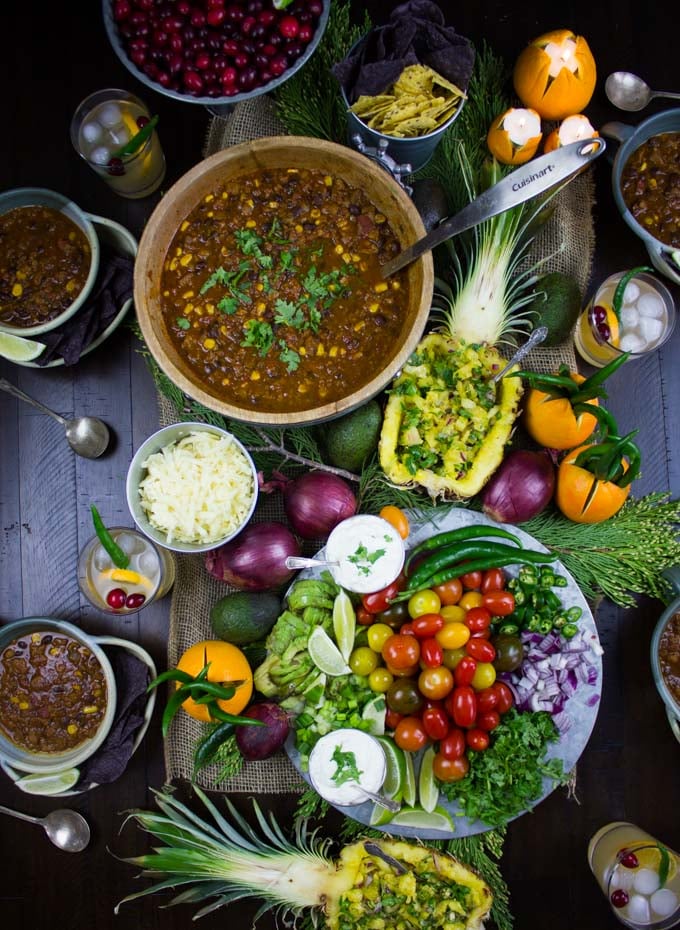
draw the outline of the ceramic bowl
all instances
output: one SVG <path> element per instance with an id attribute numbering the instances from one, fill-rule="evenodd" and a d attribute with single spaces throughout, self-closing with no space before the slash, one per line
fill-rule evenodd
<path id="1" fill-rule="evenodd" d="M 27 327 L 16 327 L 0 322 L 0 331 L 24 337 L 32 337 L 53 330 L 75 315 L 87 300 L 94 284 L 99 270 L 100 249 L 99 242 L 91 217 L 66 196 L 50 190 L 41 188 L 16 188 L 0 194 L 0 215 L 13 209 L 26 206 L 43 205 L 63 213 L 77 225 L 84 234 L 90 247 L 91 261 L 85 285 L 69 306 L 60 314 L 47 322 Z"/>
<path id="2" fill-rule="evenodd" d="M 202 553 L 225 544 L 235 537 L 246 526 L 253 514 L 258 499 L 258 481 L 256 467 L 250 455 L 242 444 L 230 433 L 215 426 L 194 422 L 185 422 L 165 427 L 153 434 L 139 447 L 130 464 L 127 475 L 126 490 L 128 507 L 137 526 L 147 537 L 160 546 L 178 553 Z M 177 541 L 169 542 L 166 533 L 151 524 L 141 503 L 139 490 L 140 484 L 146 474 L 144 463 L 149 456 L 195 432 L 206 432 L 229 438 L 244 454 L 252 471 L 253 487 L 252 497 L 244 518 L 239 526 L 227 535 L 202 543 L 185 543 Z"/>
<path id="3" fill-rule="evenodd" d="M 673 587 L 676 596 L 659 617 L 653 633 L 650 650 L 650 658 L 654 682 L 659 695 L 664 703 L 668 720 L 676 739 L 680 742 L 680 705 L 673 695 L 662 673 L 659 655 L 659 647 L 661 638 L 668 625 L 675 615 L 680 615 L 680 564 L 662 572 Z"/>
<path id="4" fill-rule="evenodd" d="M 625 203 L 621 190 L 621 178 L 623 170 L 630 156 L 645 142 L 652 137 L 666 132 L 680 132 L 680 107 L 658 113 L 646 119 L 637 126 L 633 126 L 619 122 L 609 122 L 600 129 L 600 135 L 617 140 L 620 144 L 613 162 L 612 175 L 612 186 L 615 202 L 624 220 L 631 229 L 644 243 L 653 264 L 660 272 L 680 285 L 680 265 L 677 260 L 678 250 L 656 239 L 639 224 Z"/>

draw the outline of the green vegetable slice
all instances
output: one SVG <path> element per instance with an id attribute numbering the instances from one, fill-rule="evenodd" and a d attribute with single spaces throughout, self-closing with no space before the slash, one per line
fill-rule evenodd
<path id="1" fill-rule="evenodd" d="M 150 119 L 148 123 L 137 132 L 124 146 L 114 153 L 114 157 L 123 158 L 134 154 L 146 141 L 151 135 L 159 120 L 158 114 Z"/>
<path id="2" fill-rule="evenodd" d="M 620 316 L 624 293 L 627 285 L 635 275 L 644 272 L 653 272 L 653 268 L 649 266 L 638 266 L 625 273 L 618 283 L 613 296 L 612 307 L 618 321 L 620 321 Z"/>
<path id="3" fill-rule="evenodd" d="M 104 524 L 100 515 L 96 507 L 91 504 L 91 511 L 95 530 L 97 537 L 117 568 L 126 569 L 130 562 L 129 557 L 117 544 Z"/>

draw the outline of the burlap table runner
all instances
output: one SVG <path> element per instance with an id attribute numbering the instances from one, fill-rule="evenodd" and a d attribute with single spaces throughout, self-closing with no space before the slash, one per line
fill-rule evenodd
<path id="1" fill-rule="evenodd" d="M 542 271 L 561 271 L 574 276 L 584 294 L 589 283 L 594 249 L 593 217 L 594 187 L 590 173 L 584 173 L 569 184 L 554 200 L 554 213 L 539 235 L 532 249 L 534 257 L 545 258 Z M 172 596 L 168 650 L 168 667 L 174 666 L 185 649 L 200 640 L 213 638 L 209 617 L 212 606 L 233 588 L 208 576 L 201 556 L 178 556 L 177 574 Z M 248 793 L 272 793 L 301 792 L 306 785 L 285 755 L 281 753 L 267 761 L 246 763 L 238 776 L 218 783 L 219 765 L 208 766 L 197 775 L 196 782 L 206 789 Z M 271 99 L 263 96 L 236 106 L 229 119 L 213 118 L 208 131 L 204 151 L 206 157 L 229 146 L 264 136 L 286 134 L 276 115 Z M 165 745 L 167 779 L 190 779 L 193 773 L 192 758 L 194 745 L 202 734 L 202 725 L 184 714 L 178 714 L 173 721 Z M 570 338 L 562 346 L 532 351 L 525 365 L 538 371 L 552 372 L 562 363 L 576 367 L 573 344 Z M 261 498 L 254 520 L 284 520 L 282 497 L 279 493 Z M 160 421 L 163 426 L 180 421 L 183 417 L 166 397 L 159 396 Z"/>

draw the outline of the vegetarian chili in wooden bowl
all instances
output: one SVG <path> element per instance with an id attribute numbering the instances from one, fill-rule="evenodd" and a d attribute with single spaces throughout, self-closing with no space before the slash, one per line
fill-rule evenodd
<path id="1" fill-rule="evenodd" d="M 408 195 L 380 166 L 349 148 L 314 139 L 273 137 L 237 146 L 214 155 L 194 168 L 167 193 L 145 227 L 135 269 L 135 301 L 142 331 L 154 358 L 175 385 L 206 406 L 230 417 L 260 423 L 289 425 L 320 422 L 359 406 L 386 386 L 415 348 L 428 318 L 433 286 L 432 259 L 429 255 L 383 282 L 379 266 L 424 234 L 422 222 Z"/>

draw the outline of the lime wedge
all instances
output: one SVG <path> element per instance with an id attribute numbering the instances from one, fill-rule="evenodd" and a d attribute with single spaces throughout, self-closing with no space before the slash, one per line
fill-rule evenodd
<path id="1" fill-rule="evenodd" d="M 413 753 L 406 751 L 404 755 L 405 766 L 404 779 L 402 790 L 402 795 L 404 803 L 412 808 L 416 803 L 416 782 L 413 759 Z"/>
<path id="2" fill-rule="evenodd" d="M 369 820 L 369 826 L 381 826 L 391 822 L 395 815 L 385 808 L 375 803 Z"/>
<path id="3" fill-rule="evenodd" d="M 411 827 L 434 832 L 454 832 L 455 828 L 451 815 L 441 806 L 437 807 L 431 812 L 425 811 L 421 806 L 415 806 L 409 809 L 404 809 L 394 814 L 390 823 L 393 826 Z"/>
<path id="4" fill-rule="evenodd" d="M 334 677 L 352 673 L 338 648 L 322 627 L 315 627 L 307 643 L 307 650 L 315 665 L 323 672 L 329 676 Z"/>
<path id="5" fill-rule="evenodd" d="M 419 781 L 418 790 L 420 803 L 422 807 L 426 812 L 431 813 L 436 809 L 439 798 L 439 789 L 434 776 L 433 769 L 433 761 L 436 753 L 433 746 L 429 746 L 425 751 L 422 758 L 419 774 Z"/>
<path id="6" fill-rule="evenodd" d="M 356 626 L 356 617 L 353 605 L 347 593 L 341 589 L 335 599 L 333 609 L 333 628 L 336 642 L 345 662 L 348 662 L 350 655 L 353 650 Z"/>
<path id="7" fill-rule="evenodd" d="M 23 362 L 31 361 L 38 357 L 45 349 L 45 344 L 8 333 L 0 332 L 0 355 L 12 361 Z"/>
<path id="8" fill-rule="evenodd" d="M 16 781 L 15 785 L 26 793 L 38 795 L 56 795 L 68 791 L 76 785 L 80 776 L 79 768 L 71 768 L 57 773 L 45 774 L 36 773 L 24 776 Z"/>
<path id="9" fill-rule="evenodd" d="M 405 775 L 406 764 L 404 751 L 393 742 L 392 738 L 381 736 L 376 738 L 384 752 L 386 760 L 386 776 L 381 790 L 388 798 L 401 800 Z"/>
<path id="10" fill-rule="evenodd" d="M 377 736 L 382 736 L 385 732 L 385 724 L 386 702 L 384 695 L 381 694 L 370 700 L 365 706 L 362 713 L 362 718 L 366 721 L 370 722 L 371 727 L 368 732 L 372 735 Z"/>
<path id="11" fill-rule="evenodd" d="M 288 7 L 294 0 L 273 0 L 273 5 L 276 10 L 282 10 Z"/>

